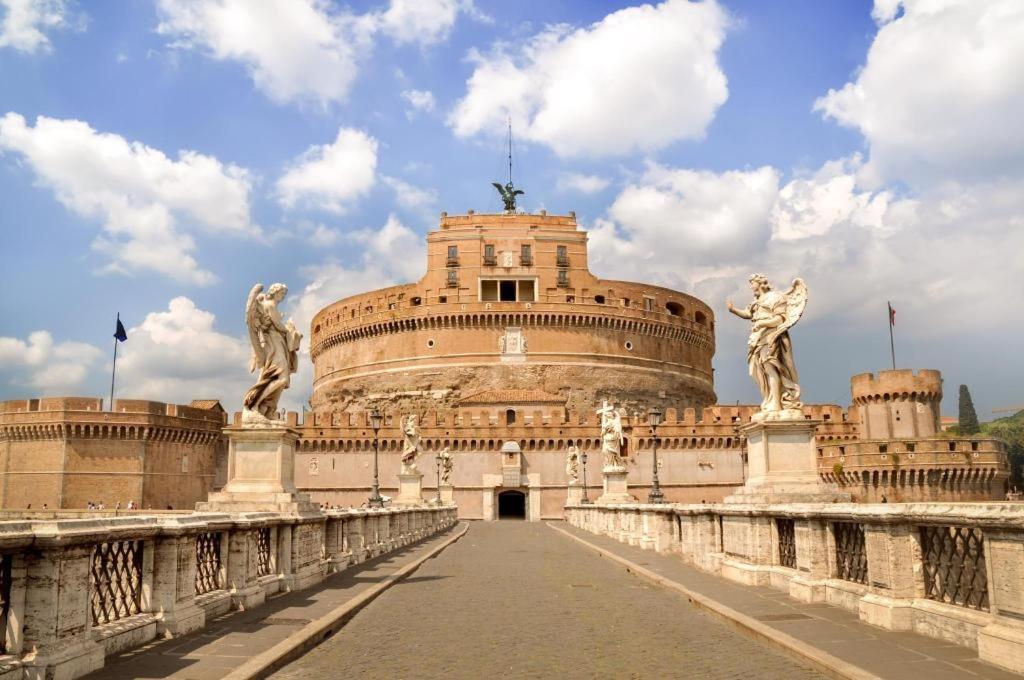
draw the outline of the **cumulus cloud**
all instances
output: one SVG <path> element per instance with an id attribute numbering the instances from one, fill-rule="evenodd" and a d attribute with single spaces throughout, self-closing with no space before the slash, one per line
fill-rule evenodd
<path id="1" fill-rule="evenodd" d="M 1009 175 L 1024 176 L 1024 127 L 1020 123 L 1024 116 L 1024 4 L 1016 0 L 876 0 L 873 14 L 880 26 L 857 78 L 817 100 L 814 108 L 843 125 L 857 129 L 863 134 L 871 152 L 860 179 L 875 186 L 887 181 L 904 181 L 918 187 L 946 179 L 985 181 Z"/>
<path id="2" fill-rule="evenodd" d="M 284 207 L 290 209 L 300 205 L 339 214 L 344 212 L 353 202 L 367 194 L 376 182 L 376 174 L 378 141 L 360 130 L 341 127 L 334 143 L 313 146 L 300 156 L 277 182 L 277 201 Z"/>
<path id="3" fill-rule="evenodd" d="M 111 260 L 104 270 L 126 273 L 155 271 L 182 282 L 203 285 L 214 282 L 215 274 L 201 267 L 192 254 L 196 243 L 188 231 L 199 228 L 220 233 L 256 234 L 260 231 L 250 221 L 249 197 L 252 183 L 248 172 L 239 166 L 222 164 L 217 158 L 188 150 L 179 151 L 177 161 L 140 142 L 131 142 L 118 135 L 98 132 L 82 121 L 38 117 L 33 128 L 17 113 L 8 113 L 0 119 L 0 153 L 7 153 L 30 166 L 40 185 L 49 188 L 64 206 L 81 217 L 102 221 L 102 231 L 92 246 Z"/>
<path id="4" fill-rule="evenodd" d="M 603 156 L 658 149 L 683 139 L 700 139 L 728 94 L 726 78 L 717 59 L 729 22 L 726 12 L 714 1 L 668 0 L 656 6 L 646 5 L 616 11 L 590 27 L 549 26 L 518 48 L 498 43 L 489 54 L 471 53 L 476 68 L 467 82 L 467 93 L 448 118 L 450 126 L 459 137 L 500 132 L 510 114 L 520 138 L 547 145 L 561 156 Z"/>
<path id="5" fill-rule="evenodd" d="M 199 398 L 220 398 L 228 409 L 240 408 L 241 397 L 253 379 L 247 372 L 250 351 L 247 340 L 242 336 L 223 333 L 215 328 L 215 315 L 197 307 L 191 299 L 182 296 L 171 299 L 166 310 L 148 313 L 141 324 L 128 330 L 128 341 L 121 345 L 118 361 L 118 392 L 128 397 L 182 403 Z"/>
<path id="6" fill-rule="evenodd" d="M 424 212 L 429 208 L 436 204 L 438 198 L 436 191 L 429 189 L 424 189 L 409 183 L 399 178 L 388 176 L 383 176 L 382 181 L 395 192 L 395 199 L 400 206 L 408 210 Z"/>
<path id="7" fill-rule="evenodd" d="M 610 179 L 597 175 L 591 175 L 576 173 L 563 173 L 558 176 L 556 186 L 558 191 L 565 192 L 571 191 L 586 194 L 591 194 L 600 192 L 607 188 L 611 183 Z"/>
<path id="8" fill-rule="evenodd" d="M 371 52 L 378 34 L 384 34 L 399 43 L 433 44 L 446 39 L 460 12 L 477 16 L 470 0 L 392 0 L 386 10 L 359 14 L 316 0 L 158 0 L 159 23 L 157 31 L 168 38 L 174 48 L 200 50 L 212 59 L 244 64 L 256 88 L 278 103 L 313 102 L 321 106 L 345 100 L 358 73 L 361 59 Z"/>
<path id="9" fill-rule="evenodd" d="M 422 112 L 429 113 L 434 111 L 436 107 L 436 101 L 433 92 L 413 89 L 405 90 L 401 93 L 402 97 L 409 103 L 412 108 L 406 112 L 408 118 L 413 118 L 417 112 Z"/>
<path id="10" fill-rule="evenodd" d="M 79 387 L 87 377 L 90 371 L 101 359 L 102 353 L 98 348 L 85 343 L 68 341 L 55 343 L 50 331 L 40 330 L 29 334 L 27 340 L 10 337 L 0 337 L 0 363 L 11 385 L 30 387 L 36 394 L 47 395 L 65 394 Z"/>
<path id="11" fill-rule="evenodd" d="M 57 30 L 69 28 L 75 21 L 69 10 L 68 3 L 63 0 L 0 0 L 0 14 L 3 18 L 0 22 L 0 48 L 7 47 L 29 54 L 48 52 L 53 48 L 47 33 Z"/>

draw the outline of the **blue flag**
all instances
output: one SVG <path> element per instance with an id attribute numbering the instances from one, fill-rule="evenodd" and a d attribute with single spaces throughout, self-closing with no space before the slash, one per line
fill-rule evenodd
<path id="1" fill-rule="evenodd" d="M 118 316 L 116 324 L 116 330 L 114 336 L 118 341 L 123 342 L 127 340 L 127 334 L 125 329 L 123 325 Z"/>

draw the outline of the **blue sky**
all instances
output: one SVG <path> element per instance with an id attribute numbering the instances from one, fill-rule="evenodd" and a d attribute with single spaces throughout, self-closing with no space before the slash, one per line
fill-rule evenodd
<path id="1" fill-rule="evenodd" d="M 742 324 L 725 316 L 724 297 L 745 298 L 746 275 L 762 270 L 780 284 L 802 275 L 812 291 L 808 315 L 794 334 L 807 400 L 847 404 L 849 375 L 887 367 L 886 298 L 897 308 L 897 360 L 901 367 L 938 367 L 946 376 L 945 412 L 955 413 L 956 384 L 969 383 L 983 420 L 992 408 L 1023 403 L 1024 358 L 1006 351 L 1024 328 L 1015 294 L 1024 278 L 1024 131 L 1023 8 L 1011 1 L 743 2 L 498 2 L 458 0 L 337 4 L 278 0 L 137 0 L 121 3 L 0 1 L 0 274 L 7 290 L 0 305 L 0 399 L 43 394 L 106 394 L 114 314 L 119 311 L 131 334 L 119 362 L 120 394 L 167 400 L 215 396 L 234 406 L 246 383 L 241 306 L 253 281 L 289 283 L 289 310 L 302 325 L 322 304 L 360 290 L 420 275 L 423 238 L 441 211 L 496 210 L 501 206 L 489 183 L 503 176 L 502 120 L 511 113 L 517 136 L 516 182 L 527 190 L 523 208 L 577 213 L 591 237 L 592 268 L 600 275 L 661 283 L 695 293 L 713 305 L 720 319 L 716 388 L 722 402 L 753 402 L 756 394 L 744 371 Z M 309 394 L 307 367 L 294 379 L 293 407 Z"/>

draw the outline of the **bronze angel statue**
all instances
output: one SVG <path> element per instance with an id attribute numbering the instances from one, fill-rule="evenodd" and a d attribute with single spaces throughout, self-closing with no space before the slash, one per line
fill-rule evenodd
<path id="1" fill-rule="evenodd" d="M 524 190 L 515 189 L 512 182 L 510 181 L 504 186 L 497 182 L 492 182 L 492 186 L 496 188 L 503 200 L 506 211 L 516 211 L 516 196 L 525 194 Z"/>
<path id="2" fill-rule="evenodd" d="M 726 301 L 727 309 L 738 317 L 753 321 L 748 343 L 748 368 L 762 395 L 761 411 L 753 418 L 760 420 L 802 418 L 799 381 L 789 331 L 799 320 L 805 308 L 808 295 L 807 287 L 802 279 L 796 278 L 788 290 L 781 292 L 772 289 L 765 275 L 755 274 L 748 279 L 754 295 L 754 302 L 745 309 L 736 309 L 730 300 Z"/>
<path id="3" fill-rule="evenodd" d="M 244 397 L 243 425 L 282 425 L 277 412 L 279 399 L 282 393 L 290 384 L 290 375 L 297 370 L 299 346 L 302 336 L 295 328 L 291 320 L 283 321 L 278 305 L 287 294 L 287 286 L 276 282 L 264 293 L 262 284 L 256 284 L 251 290 L 247 299 L 245 317 L 252 348 L 250 367 L 250 372 L 258 372 L 258 380 L 247 392 Z"/>

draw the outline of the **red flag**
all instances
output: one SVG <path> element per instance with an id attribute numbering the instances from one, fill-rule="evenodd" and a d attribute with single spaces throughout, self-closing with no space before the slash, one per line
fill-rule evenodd
<path id="1" fill-rule="evenodd" d="M 895 321 L 896 313 L 895 309 L 891 305 L 891 303 L 887 303 L 888 305 L 890 325 L 893 326 L 895 325 Z"/>

